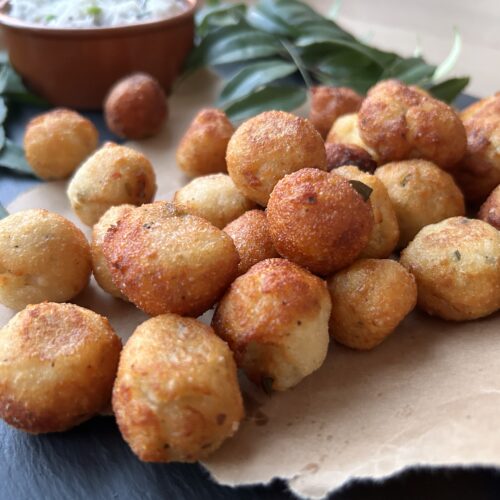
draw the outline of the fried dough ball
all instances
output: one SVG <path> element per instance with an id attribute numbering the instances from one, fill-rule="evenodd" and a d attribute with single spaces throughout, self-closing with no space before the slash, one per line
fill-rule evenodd
<path id="1" fill-rule="evenodd" d="M 327 159 L 327 171 L 331 171 L 339 167 L 347 165 L 358 167 L 361 170 L 369 173 L 373 173 L 377 167 L 377 164 L 366 150 L 353 144 L 333 143 L 325 143 Z"/>
<path id="2" fill-rule="evenodd" d="M 338 87 L 318 86 L 311 88 L 311 106 L 309 119 L 321 135 L 325 139 L 333 124 L 340 116 L 358 111 L 364 98 L 351 89 L 346 87 Z"/>
<path id="3" fill-rule="evenodd" d="M 92 417 L 106 408 L 110 401 L 121 348 L 121 342 L 106 318 L 76 305 L 45 302 L 29 306 L 14 316 L 0 331 L 0 417 L 14 427 L 33 434 L 65 431 Z"/>
<path id="4" fill-rule="evenodd" d="M 494 227 L 498 230 L 500 230 L 500 185 L 495 189 L 494 189 L 483 205 L 482 205 L 478 214 L 478 218 L 488 223 Z"/>
<path id="5" fill-rule="evenodd" d="M 278 181 L 288 174 L 304 168 L 314 168 L 326 170 L 326 153 L 324 143 L 320 135 L 308 120 L 280 111 L 268 111 L 246 121 L 237 130 L 229 142 L 226 157 L 229 174 L 238 188 L 245 196 L 261 205 L 266 206 L 271 192 Z"/>
<path id="6" fill-rule="evenodd" d="M 395 249 L 399 240 L 399 228 L 396 213 L 393 206 L 386 189 L 384 185 L 376 176 L 360 171 L 357 167 L 351 166 L 344 166 L 335 170 L 335 174 L 339 175 L 349 180 L 357 180 L 368 186 L 372 189 L 369 200 L 373 212 L 374 224 L 369 241 L 358 257 L 371 258 L 384 258 L 389 256 Z"/>
<path id="7" fill-rule="evenodd" d="M 88 159 L 78 170 L 68 186 L 67 194 L 73 210 L 83 223 L 93 226 L 110 207 L 123 204 L 141 205 L 152 200 L 156 191 L 156 180 L 153 168 L 149 160 L 143 154 L 128 147 L 108 142 Z"/>
<path id="8" fill-rule="evenodd" d="M 490 193 L 500 182 L 500 92 L 495 95 L 477 102 L 461 113 L 467 135 L 467 151 L 456 172 L 456 178 L 459 185 L 462 189 L 466 198 L 471 201 L 479 203 L 484 201 Z"/>
<path id="9" fill-rule="evenodd" d="M 41 209 L 31 209 L 12 214 L 0 221 L 0 302 L 10 308 L 16 310 L 22 309 L 28 305 L 45 301 L 62 302 L 69 300 L 77 295 L 87 286 L 91 272 L 91 258 L 89 245 L 83 233 L 71 222 L 58 214 Z"/>
<path id="10" fill-rule="evenodd" d="M 342 344 L 355 349 L 364 350 L 370 350 L 377 346 L 390 334 L 394 331 L 399 324 L 415 306 L 417 301 L 417 289 L 414 277 L 401 265 L 393 260 L 383 259 L 361 259 L 328 279 L 328 287 L 332 302 L 332 311 L 330 319 L 330 333 L 335 340 Z"/>
<path id="11" fill-rule="evenodd" d="M 60 108 L 40 115 L 32 119 L 27 126 L 24 138 L 24 146 L 26 158 L 36 175 L 45 180 L 66 178 L 98 147 L 98 131 L 91 121 L 77 113 L 68 109 Z"/>
<path id="12" fill-rule="evenodd" d="M 267 209 L 267 216 L 271 237 L 275 247 L 279 254 L 317 274 L 328 275 L 348 265 L 356 259 L 367 244 L 374 226 L 374 220 L 371 206 L 351 185 L 348 181 L 340 176 L 315 169 L 303 169 L 283 178 L 276 186 L 271 195 Z"/>
<path id="13" fill-rule="evenodd" d="M 365 143 L 375 150 L 382 163 L 410 158 L 421 158 L 429 160 L 447 170 L 453 168 L 465 154 L 467 141 L 464 127 L 459 117 L 451 107 L 419 90 L 407 86 L 396 80 L 385 80 L 371 88 L 359 111 L 359 129 L 361 137 Z"/>
<path id="14" fill-rule="evenodd" d="M 130 139 L 141 139 L 155 135 L 160 131 L 167 116 L 168 112 L 165 93 L 156 79 L 146 73 L 135 73 L 120 80 L 112 87 L 105 100 L 104 107 L 104 114 L 107 126 L 113 133 L 120 137 Z"/>
<path id="15" fill-rule="evenodd" d="M 227 171 L 226 162 L 226 150 L 229 141 L 234 132 L 234 128 L 225 113 L 219 109 L 210 108 L 201 110 L 192 122 L 182 139 L 177 149 L 176 160 L 179 167 L 187 176 L 194 177 Z"/>
<path id="16" fill-rule="evenodd" d="M 181 317 L 174 314 L 165 314 L 151 319 L 139 325 L 125 346 L 120 361 L 118 373 L 113 392 L 113 407 L 121 433 L 134 452 L 141 460 L 151 462 L 167 462 L 174 461 L 193 462 L 207 456 L 219 447 L 223 441 L 235 433 L 244 414 L 242 398 L 238 384 L 236 366 L 231 352 L 227 345 L 216 336 L 212 328 L 194 319 Z"/>
<path id="17" fill-rule="evenodd" d="M 449 320 L 460 321 L 476 319 L 493 313 L 500 308 L 500 232 L 485 222 L 461 217 L 453 217 L 436 224 L 430 225 L 422 229 L 406 249 L 402 252 L 400 261 L 416 278 L 418 290 L 418 305 L 428 313 Z"/>
<path id="18" fill-rule="evenodd" d="M 110 227 L 106 233 L 102 247 L 104 255 L 111 271 L 113 281 L 130 301 L 149 315 L 157 315 L 169 312 L 193 316 L 198 316 L 213 306 L 237 274 L 239 258 L 233 242 L 228 235 L 200 217 L 182 214 L 173 204 L 160 201 L 136 208 L 122 216 L 116 225 Z"/>
<path id="19" fill-rule="evenodd" d="M 113 283 L 110 268 L 104 256 L 102 248 L 107 230 L 111 227 L 117 224 L 118 220 L 124 215 L 135 208 L 133 205 L 125 204 L 109 208 L 94 226 L 92 232 L 91 250 L 93 274 L 97 282 L 102 289 L 113 296 L 125 300 L 127 300 L 120 291 L 118 287 Z"/>
<path id="20" fill-rule="evenodd" d="M 257 263 L 245 274 L 236 279 L 217 307 L 212 324 L 217 334 L 227 341 L 235 355 L 237 364 L 244 370 L 249 379 L 267 389 L 284 390 L 294 386 L 321 366 L 326 356 L 329 342 L 328 323 L 331 310 L 331 303 L 325 282 L 296 265 L 284 259 L 269 259 Z"/>
<path id="21" fill-rule="evenodd" d="M 176 192 L 174 198 L 174 202 L 178 207 L 180 211 L 204 218 L 210 222 L 215 226 L 222 229 L 226 225 L 257 205 L 254 202 L 248 199 L 242 194 L 238 190 L 230 177 L 226 174 L 213 174 L 196 178 Z"/>
<path id="22" fill-rule="evenodd" d="M 250 210 L 245 213 L 225 227 L 224 231 L 230 236 L 234 243 L 240 258 L 240 262 L 238 268 L 238 274 L 244 274 L 255 264 L 263 260 L 279 256 L 274 247 L 269 231 L 268 222 L 265 213 L 261 210 Z"/>
<path id="23" fill-rule="evenodd" d="M 389 163 L 377 169 L 375 174 L 385 185 L 397 216 L 400 233 L 399 247 L 404 248 L 424 226 L 435 223 L 450 217 L 464 215 L 465 211 L 463 195 L 451 176 L 429 161 L 423 160 L 407 160 Z"/>

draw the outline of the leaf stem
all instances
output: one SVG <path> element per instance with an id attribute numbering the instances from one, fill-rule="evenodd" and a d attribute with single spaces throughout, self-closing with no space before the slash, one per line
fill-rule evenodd
<path id="1" fill-rule="evenodd" d="M 307 88 L 311 88 L 314 84 L 306 69 L 300 56 L 294 46 L 284 39 L 280 39 L 283 46 L 290 56 L 292 60 L 297 67 L 304 81 Z"/>

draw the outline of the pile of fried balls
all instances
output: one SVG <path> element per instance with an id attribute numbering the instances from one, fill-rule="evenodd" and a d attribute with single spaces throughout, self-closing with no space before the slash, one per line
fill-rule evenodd
<path id="1" fill-rule="evenodd" d="M 28 210 L 10 215 L 0 222 L 0 303 L 19 311 L 0 332 L 0 415 L 8 424 L 31 433 L 64 431 L 103 411 L 111 399 L 119 430 L 136 455 L 145 462 L 196 461 L 213 452 L 236 431 L 245 413 L 236 369 L 266 390 L 285 391 L 322 366 L 332 340 L 353 349 L 371 350 L 385 340 L 417 305 L 426 313 L 450 321 L 468 321 L 494 314 L 500 307 L 500 94 L 481 100 L 460 113 L 418 88 L 390 79 L 374 86 L 364 97 L 347 88 L 312 88 L 309 120 L 281 111 L 267 111 L 242 123 L 236 130 L 222 110 L 204 108 L 194 119 L 177 148 L 177 164 L 193 180 L 177 191 L 172 201 L 154 201 L 156 182 L 153 166 L 144 155 L 128 147 L 109 143 L 97 150 L 97 132 L 89 121 L 70 110 L 54 110 L 30 122 L 24 143 L 28 160 L 48 177 L 72 176 L 66 193 L 74 211 L 84 224 L 93 227 L 91 244 L 73 223 L 47 210 Z M 124 347 L 106 318 L 69 302 L 87 286 L 91 272 L 102 289 L 118 299 L 128 301 L 152 317 L 136 329 Z M 211 327 L 195 319 L 215 306 Z"/>

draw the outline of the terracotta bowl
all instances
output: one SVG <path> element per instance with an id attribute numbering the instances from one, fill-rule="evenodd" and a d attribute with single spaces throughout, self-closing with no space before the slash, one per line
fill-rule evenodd
<path id="1" fill-rule="evenodd" d="M 28 87 L 54 105 L 82 109 L 100 109 L 110 87 L 120 78 L 134 71 L 144 71 L 156 77 L 168 94 L 174 80 L 179 73 L 183 63 L 193 44 L 194 30 L 194 14 L 198 0 L 186 0 L 188 7 L 186 11 L 174 16 L 158 20 L 117 27 L 77 28 L 53 28 L 26 22 L 9 16 L 9 1 L 0 1 L 0 24 L 3 28 L 5 41 L 12 65 L 21 76 Z"/>

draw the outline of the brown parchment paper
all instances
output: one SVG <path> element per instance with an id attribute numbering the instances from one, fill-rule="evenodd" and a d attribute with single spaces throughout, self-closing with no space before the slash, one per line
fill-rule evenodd
<path id="1" fill-rule="evenodd" d="M 296 493 L 308 497 L 320 497 L 353 477 L 383 477 L 408 466 L 419 464 L 500 464 L 500 430 L 498 425 L 500 409 L 500 318 L 498 314 L 484 320 L 459 324 L 448 323 L 413 312 L 386 342 L 372 352 L 361 354 L 333 344 L 322 368 L 288 392 L 267 396 L 249 383 L 243 383 L 247 416 L 236 436 L 227 442 L 204 464 L 216 480 L 231 485 L 267 482 L 275 477 L 285 478 Z M 158 179 L 158 199 L 170 199 L 176 189 L 187 181 L 175 165 L 175 148 L 182 134 L 197 111 L 213 101 L 216 85 L 213 77 L 207 72 L 181 84 L 170 100 L 170 116 L 168 125 L 159 137 L 131 145 L 146 153 L 154 164 Z M 91 286 L 74 301 L 109 317 L 112 324 L 124 341 L 146 316 L 129 304 L 112 298 L 100 290 L 92 279 Z M 89 233 L 71 212 L 65 193 L 66 182 L 44 183 L 17 198 L 8 208 L 12 212 L 28 208 L 47 208 L 68 217 Z M 14 313 L 0 306 L 0 324 L 4 324 Z M 203 319 L 210 321 L 210 312 Z"/>

